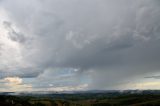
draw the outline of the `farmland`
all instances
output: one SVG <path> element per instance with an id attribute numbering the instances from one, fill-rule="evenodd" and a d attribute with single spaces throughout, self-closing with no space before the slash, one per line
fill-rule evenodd
<path id="1" fill-rule="evenodd" d="M 160 104 L 160 96 L 159 91 L 146 91 L 139 93 L 135 92 L 135 93 L 129 91 L 127 92 L 100 92 L 92 93 L 88 92 L 78 93 L 71 93 L 49 94 L 31 94 L 7 95 L 1 95 L 0 98 L 0 106 L 159 106 Z"/>

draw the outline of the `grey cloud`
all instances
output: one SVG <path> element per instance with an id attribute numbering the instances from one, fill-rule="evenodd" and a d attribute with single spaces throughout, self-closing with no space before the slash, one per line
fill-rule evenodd
<path id="1" fill-rule="evenodd" d="M 133 1 L 129 0 L 122 0 L 118 1 L 112 0 L 100 0 L 102 1 L 92 0 L 85 1 L 77 0 L 72 0 L 67 2 L 62 0 L 53 0 L 41 1 L 37 0 L 33 1 L 29 1 L 23 0 L 23 4 L 21 0 L 15 0 L 14 2 L 10 1 L 3 2 L 4 7 L 8 13 L 11 19 L 11 22 L 17 26 L 22 32 L 22 34 L 24 30 L 25 35 L 35 38 L 29 43 L 25 44 L 22 50 L 23 55 L 25 60 L 32 64 L 34 64 L 42 71 L 31 69 L 35 73 L 41 74 L 45 69 L 52 68 L 78 68 L 82 71 L 80 75 L 85 74 L 85 71 L 91 70 L 95 71 L 91 75 L 92 82 L 90 83 L 92 88 L 107 88 L 107 86 L 112 86 L 120 84 L 125 81 L 132 77 L 152 71 L 153 73 L 160 69 L 159 65 L 160 63 L 160 45 L 159 41 L 160 27 L 160 9 L 158 4 L 156 0 L 137 0 Z M 18 41 L 23 42 L 23 38 L 19 38 L 22 35 L 12 30 L 12 35 L 11 39 Z"/>
<path id="2" fill-rule="evenodd" d="M 78 74 L 78 72 L 75 72 L 74 69 L 67 69 L 69 68 L 64 69 L 62 68 L 58 69 L 54 69 L 50 68 L 52 69 L 47 69 L 36 78 L 35 79 L 32 83 L 33 83 L 33 87 L 38 88 L 48 88 L 57 87 L 72 86 L 77 86 L 85 83 L 86 82 L 82 82 Z M 83 77 L 83 78 L 87 76 L 82 75 L 81 78 Z M 38 83 L 40 80 L 41 84 Z"/>
<path id="3" fill-rule="evenodd" d="M 143 78 L 151 78 L 156 79 L 160 79 L 160 76 L 158 75 L 156 76 L 148 76 Z"/>
<path id="4" fill-rule="evenodd" d="M 26 39 L 24 35 L 22 33 L 18 32 L 15 31 L 12 27 L 12 23 L 5 21 L 3 23 L 6 29 L 7 27 L 8 30 L 8 34 L 10 39 L 17 42 L 24 43 L 25 43 Z"/>
<path id="5" fill-rule="evenodd" d="M 7 69 L 7 71 L 3 70 L 0 70 L 1 76 L 0 74 L 0 79 L 2 79 L 6 77 L 13 77 L 17 76 L 21 78 L 33 78 L 37 77 L 41 72 L 42 74 L 42 70 L 37 69 L 33 68 L 22 68 L 18 69 L 18 67 L 16 70 L 12 70 L 8 71 Z"/>

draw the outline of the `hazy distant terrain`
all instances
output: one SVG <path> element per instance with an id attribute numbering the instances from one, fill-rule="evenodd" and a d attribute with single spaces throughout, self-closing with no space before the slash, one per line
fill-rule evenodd
<path id="1" fill-rule="evenodd" d="M 41 94 L 25 93 L 17 95 L 9 95 L 9 93 L 5 93 L 1 94 L 0 99 L 0 106 L 160 106 L 160 91 L 140 91 L 136 90 L 134 91 L 126 91 L 122 92 L 118 91 L 101 91 L 103 92 L 98 91 L 88 92 L 70 93 L 63 93 L 45 94 Z"/>

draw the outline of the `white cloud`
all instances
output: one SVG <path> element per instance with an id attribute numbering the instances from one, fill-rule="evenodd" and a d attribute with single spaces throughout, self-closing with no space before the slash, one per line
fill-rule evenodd
<path id="1" fill-rule="evenodd" d="M 83 84 L 81 85 L 73 86 L 69 86 L 57 87 L 53 87 L 46 89 L 49 91 L 77 91 L 87 89 L 88 85 L 89 84 Z"/>
<path id="2" fill-rule="evenodd" d="M 1 85 L 0 89 L 1 93 L 3 91 L 4 92 L 5 90 L 5 92 L 9 90 L 10 91 L 31 91 L 32 89 L 32 85 L 30 84 L 24 84 L 22 79 L 18 77 L 7 77 L 5 78 L 0 80 L 0 85 Z"/>
<path id="3" fill-rule="evenodd" d="M 160 81 L 147 81 L 149 82 L 145 81 L 146 82 L 136 82 L 138 83 L 133 82 L 128 84 L 124 84 L 123 88 L 122 86 L 121 89 L 126 89 L 124 88 L 129 89 L 139 89 L 144 90 L 151 89 L 152 91 L 152 89 L 156 90 L 160 89 Z"/>
<path id="4" fill-rule="evenodd" d="M 4 77 L 4 82 L 6 82 L 10 84 L 17 85 L 22 84 L 22 79 L 18 77 L 6 77 L 5 79 Z"/>

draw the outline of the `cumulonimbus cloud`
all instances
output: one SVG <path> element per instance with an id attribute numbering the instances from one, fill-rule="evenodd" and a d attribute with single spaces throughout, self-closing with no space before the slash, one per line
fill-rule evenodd
<path id="1" fill-rule="evenodd" d="M 54 74 L 54 69 L 58 68 L 62 70 L 69 69 L 80 69 L 77 73 L 81 76 L 83 74 L 88 74 L 88 78 L 86 82 L 89 83 L 90 88 L 96 89 L 110 87 L 121 84 L 130 78 L 146 73 L 155 72 L 160 69 L 160 45 L 159 41 L 160 27 L 160 14 L 159 1 L 155 0 L 136 0 L 132 1 L 124 0 L 117 1 L 115 0 L 103 0 L 99 1 L 95 0 L 86 0 L 88 1 L 74 0 L 67 1 L 61 0 L 48 0 L 44 1 L 40 0 L 31 1 L 23 0 L 19 0 L 11 1 L 7 0 L 5 1 L 1 1 L 1 7 L 7 14 L 8 20 L 4 20 L 3 22 L 8 22 L 13 24 L 22 34 L 17 33 L 13 30 L 8 31 L 15 35 L 10 36 L 10 40 L 17 43 L 21 57 L 20 61 L 23 63 L 16 66 L 18 70 L 10 71 L 13 75 L 18 75 L 22 77 L 30 77 L 34 73 L 32 77 L 36 77 L 42 74 L 46 69 L 52 69 Z M 4 68 L 0 66 L 0 70 L 4 70 Z M 9 67 L 10 61 L 6 67 Z M 11 27 L 7 23 L 7 26 Z"/>

